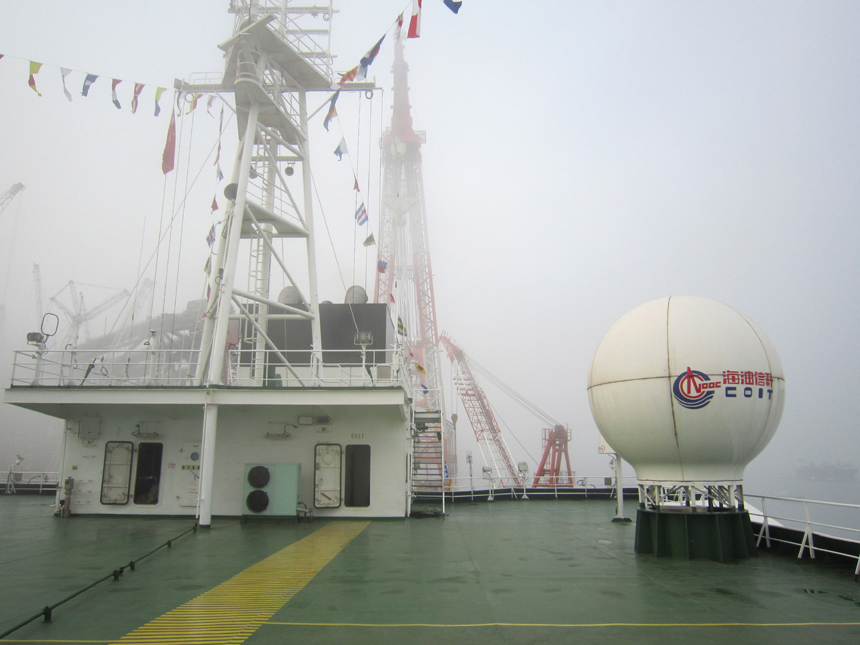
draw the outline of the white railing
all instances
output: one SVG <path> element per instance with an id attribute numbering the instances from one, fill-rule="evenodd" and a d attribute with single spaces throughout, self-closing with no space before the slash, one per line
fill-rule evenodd
<path id="1" fill-rule="evenodd" d="M 11 383 L 12 387 L 193 387 L 198 351 L 185 349 L 117 350 L 101 351 L 89 350 L 43 350 L 15 351 Z M 225 385 L 236 387 L 292 388 L 299 387 L 403 387 L 411 398 L 412 390 L 408 368 L 404 368 L 402 353 L 397 350 L 367 350 L 363 359 L 361 350 L 328 350 L 320 352 L 321 363 L 316 370 L 310 361 L 311 351 L 259 351 L 234 348 L 227 353 L 222 379 Z M 288 365 L 283 362 L 282 357 L 297 361 Z"/>
<path id="2" fill-rule="evenodd" d="M 840 541 L 855 544 L 860 548 L 860 529 L 854 527 L 860 526 L 860 505 L 844 503 L 819 501 L 796 498 L 776 497 L 753 495 L 747 493 L 744 497 L 761 500 L 761 514 L 751 513 L 753 521 L 762 523 L 756 538 L 756 547 L 764 540 L 767 547 L 773 542 L 797 546 L 798 550 L 797 558 L 801 559 L 807 550 L 811 559 L 815 559 L 816 551 L 837 555 L 858 558 L 854 576 L 860 576 L 860 555 L 855 555 L 818 546 L 814 542 L 815 538 L 834 538 Z M 801 541 L 787 540 L 784 532 L 780 532 L 781 538 L 771 535 L 771 527 L 789 528 L 802 535 Z M 850 523 L 854 526 L 844 526 L 846 518 L 851 518 Z M 843 519 L 828 519 L 838 517 Z"/>
<path id="3" fill-rule="evenodd" d="M 330 2 L 323 6 L 312 6 L 302 7 L 288 6 L 285 12 L 280 2 L 259 2 L 252 9 L 248 2 L 240 0 L 232 0 L 230 11 L 236 14 L 234 33 L 246 27 L 252 22 L 271 14 L 276 15 L 276 20 L 269 23 L 270 29 L 293 47 L 294 50 L 327 77 L 331 77 L 330 32 L 330 23 L 332 14 L 337 12 L 332 7 Z"/>
<path id="4" fill-rule="evenodd" d="M 483 477 L 479 476 L 446 478 L 445 494 L 452 502 L 457 498 L 472 498 L 476 495 L 494 497 L 499 496 L 515 498 L 546 497 L 557 497 L 572 493 L 587 498 L 590 492 L 603 491 L 615 488 L 615 476 L 572 476 L 573 486 L 567 476 L 553 478 L 545 476 L 541 477 L 541 485 L 533 488 L 534 476 L 527 474 L 525 478 L 526 485 L 524 489 L 522 479 L 517 480 L 514 486 L 510 486 L 510 477 Z M 622 477 L 622 485 L 627 488 L 635 488 L 637 478 L 633 477 Z"/>
<path id="5" fill-rule="evenodd" d="M 20 488 L 21 491 L 31 492 L 37 489 L 40 494 L 43 490 L 56 490 L 59 484 L 58 478 L 59 473 L 55 471 L 13 471 L 11 468 L 7 474 L 4 493 L 9 494 L 13 494 Z"/>

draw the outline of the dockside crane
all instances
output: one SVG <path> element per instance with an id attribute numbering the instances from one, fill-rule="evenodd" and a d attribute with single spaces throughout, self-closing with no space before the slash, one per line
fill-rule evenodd
<path id="1" fill-rule="evenodd" d="M 0 196 L 0 215 L 2 213 L 16 196 L 26 188 L 22 183 L 18 182 Z"/>
<path id="2" fill-rule="evenodd" d="M 18 182 L 0 196 L 0 213 L 1 215 L 16 196 L 26 188 L 22 183 Z M 1 333 L 5 326 L 5 302 L 0 302 L 0 331 Z M 4 287 L 4 299 L 5 297 L 5 285 Z"/>
<path id="3" fill-rule="evenodd" d="M 440 340 L 446 348 L 455 368 L 455 383 L 476 435 L 486 463 L 493 466 L 502 478 L 507 470 L 508 477 L 516 479 L 516 486 L 524 486 L 526 479 L 525 472 L 513 468 L 514 461 L 502 436 L 486 395 L 478 383 L 474 372 L 478 372 L 530 413 L 548 426 L 542 429 L 542 444 L 543 454 L 531 487 L 574 487 L 574 473 L 571 467 L 569 454 L 570 430 L 560 423 L 490 372 L 462 350 L 445 331 Z"/>
<path id="4" fill-rule="evenodd" d="M 523 487 L 523 479 L 512 456 L 484 391 L 478 383 L 469 360 L 463 351 L 447 333 L 443 332 L 440 337 L 440 341 L 444 346 L 454 367 L 454 382 L 473 429 L 485 462 L 499 478 L 499 487 Z"/>
<path id="5" fill-rule="evenodd" d="M 41 321 L 44 315 L 44 305 L 41 274 L 40 266 L 34 263 L 33 268 L 34 296 L 37 308 L 38 321 Z"/>
<path id="6" fill-rule="evenodd" d="M 64 346 L 76 347 L 82 326 L 88 339 L 89 336 L 87 323 L 100 315 L 130 295 L 128 291 L 124 289 L 120 292 L 109 297 L 91 309 L 86 309 L 84 302 L 83 294 L 79 294 L 75 282 L 71 281 L 50 299 L 65 315 L 69 323 L 69 327 L 64 340 Z M 65 290 L 69 291 L 72 304 L 71 308 L 58 299 Z"/>

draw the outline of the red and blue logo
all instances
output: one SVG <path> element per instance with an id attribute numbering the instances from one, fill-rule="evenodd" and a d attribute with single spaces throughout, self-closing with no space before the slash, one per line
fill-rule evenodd
<path id="1" fill-rule="evenodd" d="M 693 370 L 689 366 L 686 372 L 679 375 L 673 383 L 673 395 L 680 405 L 689 409 L 700 409 L 708 405 L 713 398 L 715 389 L 721 388 L 722 384 L 718 381 L 712 381 L 708 375 L 702 372 Z"/>

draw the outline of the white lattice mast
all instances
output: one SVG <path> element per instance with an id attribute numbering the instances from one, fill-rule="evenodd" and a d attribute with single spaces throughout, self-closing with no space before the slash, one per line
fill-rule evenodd
<path id="1" fill-rule="evenodd" d="M 394 92 L 392 121 L 382 138 L 383 182 L 378 247 L 379 267 L 385 269 L 377 272 L 375 302 L 389 304 L 404 321 L 414 358 L 424 369 L 427 375 L 415 374 L 415 378 L 426 386 L 426 390 L 418 384 L 415 389 L 416 409 L 444 410 L 439 356 L 437 351 L 438 333 L 422 176 L 421 146 L 426 140 L 425 132 L 413 130 L 408 91 L 408 66 L 403 56 L 404 42 L 398 37 L 395 41 L 395 58 L 393 66 Z M 446 461 L 452 468 L 456 461 L 453 427 L 446 431 Z"/>
<path id="2" fill-rule="evenodd" d="M 395 43 L 393 116 L 391 126 L 384 134 L 382 144 L 383 186 L 378 247 L 379 259 L 385 269 L 377 274 L 375 300 L 379 303 L 387 303 L 401 316 L 407 328 L 408 340 L 417 360 L 425 368 L 427 393 L 423 407 L 439 411 L 442 406 L 438 355 L 436 351 L 438 336 L 424 197 L 420 147 L 425 140 L 425 133 L 413 130 L 408 95 L 408 66 L 403 57 L 403 42 L 398 38 Z M 421 396 L 422 390 L 419 386 L 416 396 Z"/>
<path id="3" fill-rule="evenodd" d="M 330 25 L 333 12 L 331 3 L 298 6 L 288 1 L 233 0 L 229 10 L 237 15 L 233 37 L 218 47 L 226 52 L 226 66 L 220 84 L 182 84 L 180 91 L 233 93 L 240 140 L 231 180 L 224 194 L 230 199 L 212 263 L 208 304 L 195 379 L 197 386 L 223 386 L 228 343 L 237 342 L 227 333 L 233 309 L 245 319 L 256 358 L 249 381 L 260 387 L 266 380 L 266 349 L 303 384 L 315 384 L 321 360 L 321 337 L 319 320 L 308 127 L 307 93 L 313 91 L 329 92 L 331 87 Z M 310 370 L 299 374 L 268 337 L 268 321 L 274 319 L 308 319 L 312 325 L 312 362 Z M 200 524 L 207 527 L 211 522 L 213 477 L 218 405 L 207 405 L 204 413 L 203 460 L 201 465 Z M 278 270 L 299 295 L 299 305 L 280 304 L 269 292 L 273 271 Z M 242 289 L 237 283 L 238 255 L 245 254 L 249 262 L 248 286 Z M 284 257 L 275 250 L 272 239 L 290 238 Z"/>

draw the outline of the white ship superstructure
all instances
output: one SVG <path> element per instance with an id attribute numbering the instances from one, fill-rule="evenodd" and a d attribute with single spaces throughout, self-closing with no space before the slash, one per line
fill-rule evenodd
<path id="1" fill-rule="evenodd" d="M 220 45 L 227 59 L 223 77 L 210 83 L 177 83 L 177 92 L 232 94 L 240 140 L 227 190 L 227 214 L 214 245 L 200 341 L 167 346 L 155 334 L 138 348 L 84 348 L 50 352 L 36 334 L 32 350 L 16 353 L 12 387 L 6 391 L 5 401 L 66 420 L 61 481 L 70 480 L 69 498 L 60 500 L 71 513 L 198 514 L 201 526 L 209 526 L 213 515 L 293 516 L 306 509 L 323 516 L 406 516 L 410 511 L 413 413 L 411 380 L 396 341 L 386 304 L 319 304 L 308 120 L 308 94 L 332 92 L 329 29 L 332 5 L 312 7 L 255 1 L 231 3 L 236 19 L 233 37 Z M 275 273 L 282 273 L 287 286 L 278 293 L 269 293 Z M 240 261 L 249 265 L 248 284 L 238 284 Z"/>

